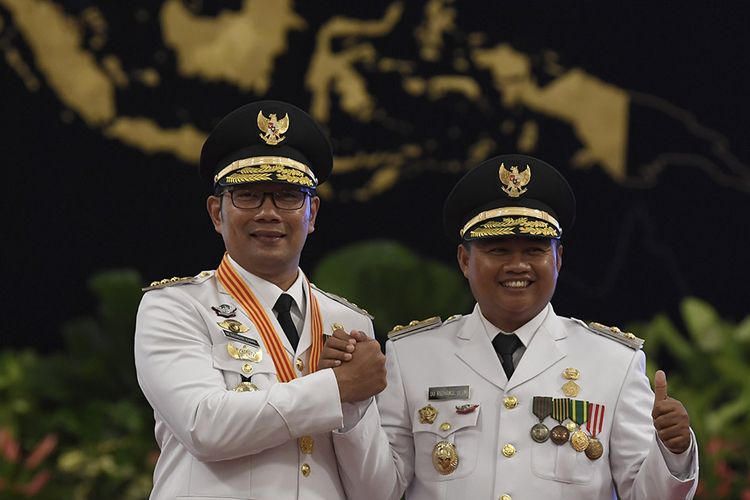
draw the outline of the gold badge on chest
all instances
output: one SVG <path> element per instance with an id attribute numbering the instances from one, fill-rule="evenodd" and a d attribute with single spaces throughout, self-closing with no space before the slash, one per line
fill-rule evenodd
<path id="1" fill-rule="evenodd" d="M 580 378 L 580 371 L 575 368 L 566 368 L 562 373 L 563 378 L 567 380 L 562 386 L 562 390 L 565 396 L 571 398 L 577 397 L 579 393 L 581 388 L 575 381 Z"/>
<path id="2" fill-rule="evenodd" d="M 432 456 L 432 461 L 435 468 L 440 474 L 445 475 L 451 474 L 457 469 L 459 462 L 459 457 L 456 448 L 454 444 L 446 441 L 440 441 L 434 446 Z"/>
<path id="3" fill-rule="evenodd" d="M 262 349 L 253 349 L 248 345 L 242 345 L 241 347 L 237 347 L 231 343 L 227 343 L 227 351 L 230 357 L 239 360 L 244 360 L 258 363 L 262 361 Z"/>
<path id="4" fill-rule="evenodd" d="M 422 408 L 418 411 L 420 423 L 425 424 L 433 424 L 439 412 L 429 404 Z"/>

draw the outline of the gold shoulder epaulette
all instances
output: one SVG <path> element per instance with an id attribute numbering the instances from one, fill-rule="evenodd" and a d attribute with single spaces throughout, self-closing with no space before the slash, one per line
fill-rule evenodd
<path id="1" fill-rule="evenodd" d="M 190 284 L 200 283 L 212 275 L 212 271 L 203 271 L 196 276 L 180 277 L 173 277 L 151 282 L 149 286 L 140 289 L 145 292 L 151 290 L 163 288 L 175 285 Z"/>
<path id="2" fill-rule="evenodd" d="M 344 298 L 329 292 L 325 291 L 310 283 L 311 287 L 322 294 L 335 301 L 363 315 L 367 316 L 371 321 L 375 317 L 368 313 L 368 311 L 360 307 Z"/>
<path id="3" fill-rule="evenodd" d="M 396 325 L 387 335 L 389 340 L 395 341 L 408 336 L 434 328 L 443 324 L 439 316 L 435 316 L 421 321 L 413 320 L 407 325 Z"/>
<path id="4" fill-rule="evenodd" d="M 628 332 L 624 332 L 617 327 L 611 327 L 595 322 L 591 322 L 588 324 L 580 320 L 576 320 L 590 331 L 607 338 L 614 340 L 635 350 L 641 349 L 645 341 L 632 333 Z"/>

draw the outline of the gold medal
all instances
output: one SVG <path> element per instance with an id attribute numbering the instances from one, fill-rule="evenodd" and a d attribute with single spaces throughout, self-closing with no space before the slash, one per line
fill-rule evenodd
<path id="1" fill-rule="evenodd" d="M 253 392 L 258 391 L 258 389 L 256 385 L 250 382 L 242 382 L 236 386 L 233 390 L 235 392 Z"/>
<path id="2" fill-rule="evenodd" d="M 580 386 L 570 379 L 569 381 L 562 386 L 562 390 L 566 397 L 575 397 L 579 394 L 580 390 Z"/>
<path id="3" fill-rule="evenodd" d="M 570 439 L 571 445 L 577 452 L 581 452 L 587 449 L 590 443 L 588 435 L 580 429 L 572 433 Z"/>
<path id="4" fill-rule="evenodd" d="M 298 442 L 300 450 L 303 454 L 309 455 L 313 453 L 314 439 L 310 436 L 303 436 L 298 438 Z"/>
<path id="5" fill-rule="evenodd" d="M 571 421 L 570 421 L 565 424 L 565 426 L 571 434 L 572 433 L 576 432 L 578 429 L 578 427 L 575 422 Z"/>
<path id="6" fill-rule="evenodd" d="M 596 438 L 591 437 L 589 440 L 588 446 L 585 450 L 585 455 L 591 460 L 596 460 L 600 458 L 603 454 L 603 446 L 601 442 Z"/>
<path id="7" fill-rule="evenodd" d="M 434 446 L 432 456 L 432 461 L 435 468 L 440 474 L 445 475 L 451 474 L 458 468 L 459 458 L 454 444 L 446 441 L 440 441 Z"/>
<path id="8" fill-rule="evenodd" d="M 568 430 L 565 426 L 561 425 L 556 425 L 550 432 L 550 440 L 557 445 L 561 445 L 568 441 L 570 435 Z"/>
<path id="9" fill-rule="evenodd" d="M 425 424 L 433 424 L 437 416 L 438 412 L 435 408 L 428 404 L 428 405 L 422 408 L 418 411 L 420 423 Z"/>

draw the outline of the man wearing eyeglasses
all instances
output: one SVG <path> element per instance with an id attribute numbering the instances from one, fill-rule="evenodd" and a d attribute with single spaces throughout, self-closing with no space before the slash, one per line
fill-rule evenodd
<path id="1" fill-rule="evenodd" d="M 140 386 L 154 410 L 156 436 L 161 452 L 155 471 L 151 498 L 316 499 L 345 498 L 340 476 L 359 464 L 337 453 L 337 442 L 348 440 L 354 427 L 361 431 L 380 425 L 373 397 L 385 387 L 384 359 L 376 340 L 356 344 L 357 360 L 332 369 L 316 369 L 324 338 L 335 330 L 356 331 L 373 339 L 373 324 L 366 312 L 340 298 L 313 287 L 298 266 L 307 236 L 313 232 L 320 203 L 315 189 L 332 171 L 331 145 L 324 133 L 307 113 L 285 102 L 261 101 L 241 107 L 225 117 L 208 136 L 201 153 L 200 172 L 213 190 L 206 203 L 214 228 L 222 237 L 227 251 L 215 271 L 204 271 L 193 277 L 162 280 L 147 287 L 138 312 L 135 341 L 135 358 Z"/>

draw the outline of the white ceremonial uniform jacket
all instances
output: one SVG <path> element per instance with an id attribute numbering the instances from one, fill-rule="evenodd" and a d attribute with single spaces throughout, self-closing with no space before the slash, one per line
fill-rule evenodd
<path id="1" fill-rule="evenodd" d="M 144 295 L 138 311 L 135 339 L 135 359 L 139 384 L 154 410 L 155 434 L 161 453 L 155 468 L 152 499 L 315 499 L 345 499 L 338 468 L 354 462 L 337 460 L 331 433 L 343 425 L 342 405 L 335 376 L 330 368 L 308 374 L 311 339 L 311 301 L 308 296 L 297 355 L 303 362 L 302 371 L 295 367 L 297 378 L 287 383 L 278 382 L 273 361 L 258 331 L 242 308 L 221 285 L 212 270 L 184 283 L 149 291 Z M 227 343 L 241 349 L 244 344 L 227 337 L 218 323 L 225 319 L 212 309 L 224 304 L 237 308 L 233 319 L 250 328 L 244 335 L 257 341 L 262 351 L 261 362 L 234 359 L 228 352 Z M 368 317 L 312 288 L 320 306 L 324 332 L 330 333 L 334 323 L 373 335 L 372 323 Z M 259 297 L 294 366 L 294 353 L 269 304 L 265 304 Z M 378 423 L 376 406 L 372 403 L 358 424 L 359 430 Z M 312 454 L 302 453 L 297 438 L 308 435 L 314 437 Z M 258 390 L 254 392 L 233 392 L 247 375 Z M 309 466 L 309 474 L 303 474 L 303 464 Z"/>
<path id="2" fill-rule="evenodd" d="M 691 498 L 697 486 L 698 453 L 694 435 L 689 478 L 679 479 L 670 473 L 657 442 L 651 414 L 654 396 L 645 373 L 645 354 L 614 340 L 597 335 L 579 321 L 557 316 L 549 305 L 544 321 L 534 335 L 509 382 L 486 332 L 477 306 L 472 314 L 387 343 L 388 386 L 377 398 L 383 430 L 374 436 L 366 426 L 352 428 L 342 446 L 351 457 L 360 449 L 358 476 L 344 477 L 348 499 L 398 500 L 406 488 L 406 500 L 530 500 L 551 499 L 600 500 L 616 498 L 614 487 L 622 500 L 666 500 Z M 578 399 L 605 405 L 603 428 L 598 437 L 604 446 L 603 457 L 591 461 L 584 453 L 575 451 L 569 442 L 559 446 L 551 442 L 537 443 L 530 436 L 530 428 L 540 420 L 532 413 L 532 400 L 536 395 L 563 398 L 564 370 L 570 366 L 580 371 Z M 433 449 L 439 441 L 453 442 L 459 458 L 456 470 L 443 476 L 432 463 Z M 470 385 L 470 399 L 429 400 L 429 388 Z M 420 423 L 419 410 L 429 404 L 438 411 L 433 423 Z M 457 414 L 456 405 L 479 404 L 472 413 Z M 545 423 L 550 429 L 558 423 L 547 416 Z"/>

